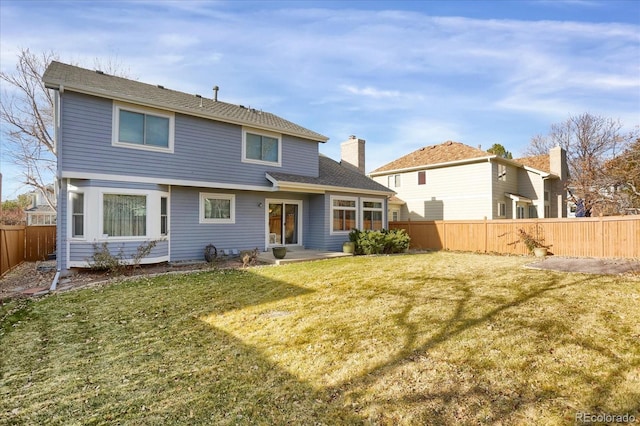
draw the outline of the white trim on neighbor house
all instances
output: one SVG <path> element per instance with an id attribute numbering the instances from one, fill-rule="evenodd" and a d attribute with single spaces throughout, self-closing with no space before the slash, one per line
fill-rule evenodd
<path id="1" fill-rule="evenodd" d="M 241 162 L 246 163 L 257 164 L 278 167 L 282 167 L 282 137 L 280 133 L 275 133 L 248 127 L 242 127 L 242 150 Z M 257 159 L 247 158 L 247 134 L 251 134 L 259 136 L 265 136 L 277 140 L 277 161 L 259 160 Z"/>
<path id="2" fill-rule="evenodd" d="M 485 162 L 497 158 L 497 156 L 493 155 L 492 156 L 480 157 L 469 159 L 458 160 L 447 162 L 425 165 L 414 166 L 410 167 L 370 173 L 369 176 L 372 177 L 382 176 L 392 174 L 411 172 L 413 171 L 433 169 L 452 166 L 468 164 L 480 162 Z M 523 166 L 518 163 L 512 162 L 515 165 Z"/>
<path id="3" fill-rule="evenodd" d="M 199 224 L 235 224 L 236 205 L 235 200 L 235 194 L 221 193 L 209 193 L 199 192 Z M 230 201 L 230 218 L 205 218 L 205 199 L 228 200 Z"/>
<path id="4" fill-rule="evenodd" d="M 113 104 L 112 131 L 112 146 L 159 152 L 174 153 L 175 118 L 175 113 L 131 104 L 114 101 Z M 127 142 L 119 140 L 120 115 L 119 113 L 121 110 L 168 119 L 169 128 L 168 129 L 168 147 L 163 147 Z"/>

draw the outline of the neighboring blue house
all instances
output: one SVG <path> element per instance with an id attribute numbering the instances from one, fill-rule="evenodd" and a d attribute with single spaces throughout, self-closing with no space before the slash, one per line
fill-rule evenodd
<path id="1" fill-rule="evenodd" d="M 283 245 L 325 250 L 339 250 L 352 228 L 387 228 L 387 198 L 394 192 L 364 175 L 364 141 L 353 136 L 342 145 L 343 158 L 340 163 L 319 154 L 319 144 L 328 141 L 325 136 L 263 111 L 218 101 L 216 92 L 213 100 L 57 62 L 51 62 L 43 77 L 46 87 L 55 90 L 55 105 L 58 170 L 58 216 L 57 257 L 59 270 L 87 266 L 96 246 L 106 242 L 113 254 L 121 250 L 130 257 L 142 243 L 154 240 L 160 241 L 143 263 L 204 259 L 204 247 L 212 243 L 219 249 L 267 249 L 272 246 Z"/>

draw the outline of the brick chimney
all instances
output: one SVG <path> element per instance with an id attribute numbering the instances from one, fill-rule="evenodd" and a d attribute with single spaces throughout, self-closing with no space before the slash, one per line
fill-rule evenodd
<path id="1" fill-rule="evenodd" d="M 355 135 L 351 135 L 348 140 L 341 144 L 341 165 L 354 171 L 365 174 L 365 139 L 358 139 Z"/>

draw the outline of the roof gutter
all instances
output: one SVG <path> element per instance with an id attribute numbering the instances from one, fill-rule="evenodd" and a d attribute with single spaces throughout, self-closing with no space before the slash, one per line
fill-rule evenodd
<path id="1" fill-rule="evenodd" d="M 490 161 L 498 156 L 493 155 L 492 156 L 471 158 L 472 159 L 465 159 L 427 165 L 414 166 L 405 168 L 388 170 L 387 171 L 373 172 L 368 175 L 372 177 L 384 175 L 395 173 L 400 173 L 420 170 L 433 169 L 437 168 L 468 164 L 486 161 Z"/>
<path id="2" fill-rule="evenodd" d="M 386 191 L 380 190 L 374 190 L 358 188 L 326 185 L 294 182 L 280 181 L 266 173 L 266 177 L 274 186 L 274 191 L 294 191 L 310 193 L 316 193 L 320 194 L 328 192 L 348 192 L 352 193 L 357 192 L 361 194 L 374 195 L 383 195 L 387 196 L 396 194 L 391 190 Z"/>

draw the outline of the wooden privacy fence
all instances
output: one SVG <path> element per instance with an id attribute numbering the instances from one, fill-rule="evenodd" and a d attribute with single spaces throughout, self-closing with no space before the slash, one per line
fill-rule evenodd
<path id="1" fill-rule="evenodd" d="M 389 222 L 389 229 L 405 229 L 411 238 L 411 249 L 448 250 L 508 254 L 529 254 L 523 243 L 510 244 L 519 240 L 517 234 L 518 229 L 523 229 L 533 235 L 544 240 L 545 245 L 550 246 L 549 251 L 552 255 L 576 257 L 619 258 L 640 258 L 640 218 L 632 216 L 556 219 L 479 220 L 423 221 L 399 221 Z"/>
<path id="2" fill-rule="evenodd" d="M 0 276 L 11 269 L 24 261 L 37 261 L 46 260 L 49 254 L 55 252 L 56 238 L 56 226 L 24 226 L 18 225 L 14 226 L 0 225 Z"/>

